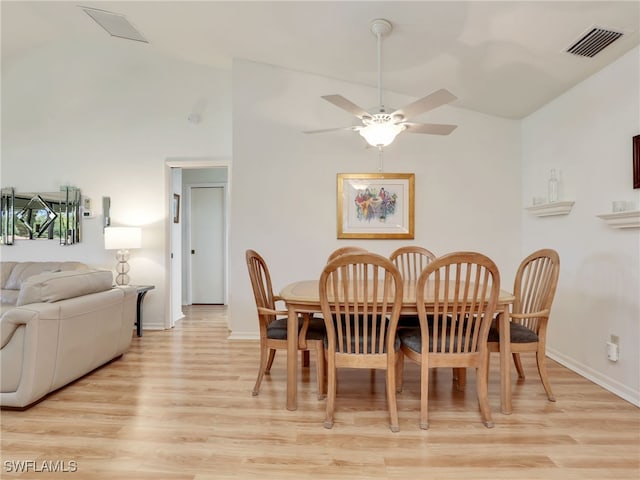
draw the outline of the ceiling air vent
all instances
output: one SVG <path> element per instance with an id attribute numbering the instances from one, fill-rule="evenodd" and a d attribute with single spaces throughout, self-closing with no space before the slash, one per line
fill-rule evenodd
<path id="1" fill-rule="evenodd" d="M 568 49 L 567 52 L 577 55 L 588 57 L 593 57 L 613 42 L 622 36 L 623 33 L 596 27 L 592 29 Z"/>
<path id="2" fill-rule="evenodd" d="M 147 39 L 126 19 L 124 15 L 103 10 L 96 9 L 88 7 L 80 7 L 97 23 L 103 28 L 112 36 L 147 43 L 149 43 Z"/>

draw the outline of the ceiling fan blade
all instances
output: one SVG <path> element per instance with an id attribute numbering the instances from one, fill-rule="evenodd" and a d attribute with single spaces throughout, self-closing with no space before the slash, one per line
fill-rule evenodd
<path id="1" fill-rule="evenodd" d="M 337 131 L 346 130 L 351 130 L 353 131 L 358 129 L 360 127 L 356 126 L 353 126 L 349 127 L 343 127 L 333 128 L 323 129 L 308 131 L 303 131 L 303 133 L 310 134 L 321 133 Z"/>
<path id="2" fill-rule="evenodd" d="M 330 95 L 322 96 L 322 98 L 328 101 L 338 107 L 348 112 L 361 119 L 364 117 L 371 117 L 371 115 L 360 107 L 340 95 L 334 94 L 336 95 Z"/>
<path id="3" fill-rule="evenodd" d="M 452 102 L 458 98 L 446 89 L 440 89 L 408 105 L 401 109 L 396 110 L 392 115 L 402 115 L 405 119 L 409 119 L 415 116 L 433 109 L 440 106 Z"/>
<path id="4" fill-rule="evenodd" d="M 404 122 L 401 124 L 406 126 L 406 132 L 411 133 L 431 134 L 436 135 L 448 135 L 456 129 L 458 125 L 438 124 L 428 124 L 418 123 Z"/>

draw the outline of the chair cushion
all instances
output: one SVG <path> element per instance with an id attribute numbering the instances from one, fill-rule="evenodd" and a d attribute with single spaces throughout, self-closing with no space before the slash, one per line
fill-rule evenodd
<path id="1" fill-rule="evenodd" d="M 421 354 L 422 350 L 421 335 L 421 331 L 420 327 L 409 327 L 398 330 L 398 336 L 400 340 L 402 345 L 406 346 L 412 350 Z"/>
<path id="2" fill-rule="evenodd" d="M 530 329 L 516 322 L 510 322 L 510 339 L 511 343 L 534 343 L 539 341 L 538 335 Z M 494 319 L 488 335 L 488 342 L 499 342 L 499 332 L 495 321 Z"/>
<path id="3" fill-rule="evenodd" d="M 400 340 L 397 335 L 394 341 L 394 351 L 398 351 L 400 347 Z M 360 351 L 364 351 L 364 339 L 361 334 L 359 341 Z M 386 343 L 385 343 L 383 352 L 377 352 L 375 348 L 373 349 L 369 349 L 369 351 L 373 351 L 373 353 L 386 353 Z M 362 332 L 363 326 L 363 319 L 359 317 L 358 321 L 360 325 L 360 332 Z M 329 347 L 328 346 L 328 338 L 325 337 L 325 348 Z M 352 351 L 355 351 L 355 344 L 356 343 L 352 342 Z M 352 322 L 352 326 L 355 320 L 352 314 L 350 320 Z M 387 324 L 387 328 L 389 321 L 386 317 L 384 320 Z M 377 317 L 377 322 L 381 321 L 381 317 Z M 345 323 L 343 323 L 343 332 L 346 327 Z M 336 343 L 336 351 L 338 348 L 337 341 Z M 370 317 L 368 317 L 368 321 L 371 321 Z M 334 327 L 335 325 L 335 318 L 334 320 Z"/>
<path id="4" fill-rule="evenodd" d="M 398 326 L 398 328 L 413 327 L 419 327 L 420 324 L 418 315 L 401 315 L 399 319 Z"/>
<path id="5" fill-rule="evenodd" d="M 400 315 L 398 324 L 398 328 L 405 327 L 419 327 L 420 325 L 419 318 L 418 314 L 414 315 L 408 314 L 410 315 Z M 432 314 L 427 314 L 427 323 L 432 326 L 434 317 Z"/>
<path id="6" fill-rule="evenodd" d="M 405 346 L 418 353 L 422 353 L 422 349 L 421 330 L 419 326 L 415 327 L 405 328 L 398 330 L 398 335 L 402 344 Z M 428 315 L 427 321 L 430 329 L 433 328 L 434 319 L 433 315 Z M 445 352 L 449 352 L 449 341 L 450 337 L 447 333 L 445 343 Z M 433 351 L 433 337 L 429 335 L 429 351 Z M 446 328 L 448 331 L 451 320 L 451 317 L 447 317 Z"/>
<path id="7" fill-rule="evenodd" d="M 278 318 L 269 324 L 267 328 L 267 338 L 285 340 L 287 339 L 287 317 Z M 322 318 L 318 318 L 312 317 L 309 322 L 309 326 L 306 337 L 309 340 L 321 340 L 325 337 L 326 333 L 324 321 Z M 303 319 L 301 316 L 298 320 L 298 332 L 302 327 L 303 323 Z"/>

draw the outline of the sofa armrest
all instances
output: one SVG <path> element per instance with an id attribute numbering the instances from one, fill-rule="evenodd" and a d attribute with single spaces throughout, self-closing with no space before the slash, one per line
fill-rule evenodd
<path id="1" fill-rule="evenodd" d="M 21 408 L 31 404 L 50 392 L 63 386 L 126 352 L 131 342 L 136 312 L 136 289 L 132 287 L 116 288 L 50 303 L 34 303 L 14 308 L 4 313 L 0 320 L 3 344 L 0 354 L 2 370 L 0 405 Z"/>
<path id="2" fill-rule="evenodd" d="M 56 315 L 51 311 L 57 310 L 56 306 L 49 304 L 34 304 L 36 308 L 24 307 L 12 309 L 4 313 L 0 320 L 0 329 L 2 333 L 2 346 L 0 353 L 2 406 L 9 406 L 22 407 L 30 403 L 32 398 L 38 399 L 49 392 L 54 374 L 58 340 L 58 330 L 59 322 L 50 320 Z"/>

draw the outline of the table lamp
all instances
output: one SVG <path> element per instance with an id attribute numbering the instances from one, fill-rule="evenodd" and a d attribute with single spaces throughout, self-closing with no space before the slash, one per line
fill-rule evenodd
<path id="1" fill-rule="evenodd" d="M 117 275 L 116 280 L 116 284 L 120 286 L 125 286 L 129 284 L 129 278 L 128 273 L 130 268 L 128 263 L 129 255 L 129 249 L 141 248 L 141 227 L 107 227 L 104 231 L 104 235 L 105 249 L 110 250 L 117 250 L 116 257 L 118 261 L 116 268 Z"/>

